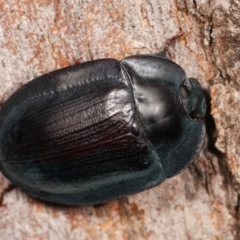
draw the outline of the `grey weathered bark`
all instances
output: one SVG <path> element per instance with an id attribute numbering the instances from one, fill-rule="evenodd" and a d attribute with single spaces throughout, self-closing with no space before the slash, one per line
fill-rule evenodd
<path id="1" fill-rule="evenodd" d="M 172 59 L 184 68 L 188 76 L 198 78 L 211 97 L 211 113 L 216 125 L 216 148 L 211 147 L 209 154 L 215 168 L 216 175 L 203 154 L 183 173 L 150 190 L 96 207 L 66 207 L 49 205 L 33 199 L 16 189 L 4 194 L 3 204 L 0 208 L 0 239 L 75 239 L 79 240 L 96 239 L 154 239 L 240 239 L 239 203 L 240 163 L 239 119 L 240 79 L 240 2 L 236 0 L 168 0 L 129 1 L 119 0 L 60 0 L 56 1 L 46 0 L 28 1 L 0 0 L 0 101 L 4 102 L 10 95 L 24 83 L 35 77 L 52 70 L 87 60 L 109 57 L 120 59 L 125 56 L 140 53 L 153 53 L 162 49 L 166 40 L 178 33 L 181 28 L 185 34 L 170 50 Z M 214 127 L 208 118 L 207 123 L 212 147 L 214 139 Z M 1 192 L 9 183 L 1 174 L 0 181 Z"/>

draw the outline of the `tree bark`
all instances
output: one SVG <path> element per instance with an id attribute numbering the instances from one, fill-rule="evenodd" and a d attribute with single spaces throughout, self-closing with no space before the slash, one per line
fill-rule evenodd
<path id="1" fill-rule="evenodd" d="M 97 206 L 79 207 L 67 207 L 48 204 L 34 199 L 17 189 L 7 191 L 8 181 L 1 173 L 0 180 L 0 190 L 3 194 L 0 209 L 0 239 L 42 239 L 97 240 L 101 239 L 121 240 L 134 239 L 138 240 L 175 239 L 222 239 L 226 240 L 240 239 L 239 201 L 240 185 L 240 103 L 240 2 L 236 0 L 168 0 L 129 1 L 119 0 L 57 0 L 38 0 L 34 1 L 0 0 L 0 101 L 3 102 L 23 84 L 36 77 L 47 72 L 80 62 L 109 57 L 119 60 L 126 56 L 135 54 L 154 53 L 162 50 L 167 41 L 182 30 L 184 34 L 169 50 L 171 59 L 183 67 L 188 77 L 197 78 L 205 89 L 208 97 L 210 108 L 206 123 L 208 133 L 204 151 L 187 170 L 177 176 L 167 180 L 160 185 L 147 191 Z"/>

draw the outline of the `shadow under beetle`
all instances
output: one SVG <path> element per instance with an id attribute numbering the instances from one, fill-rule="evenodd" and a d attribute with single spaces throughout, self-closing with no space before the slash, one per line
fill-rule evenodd
<path id="1" fill-rule="evenodd" d="M 195 159 L 202 147 L 205 135 L 205 125 L 203 120 L 206 113 L 206 101 L 204 93 L 198 81 L 193 78 L 187 78 L 182 68 L 159 54 L 129 56 L 120 61 L 112 59 L 101 59 L 83 63 L 58 70 L 39 77 L 24 85 L 11 96 L 3 105 L 0 111 L 0 169 L 9 180 L 27 193 L 37 198 L 52 202 L 71 205 L 82 205 L 95 204 L 139 192 L 154 186 L 184 170 Z"/>

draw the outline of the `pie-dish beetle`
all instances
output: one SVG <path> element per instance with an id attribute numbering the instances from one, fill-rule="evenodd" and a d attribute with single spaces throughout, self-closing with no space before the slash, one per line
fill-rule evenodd
<path id="1" fill-rule="evenodd" d="M 199 153 L 203 145 L 205 134 L 204 118 L 206 113 L 206 101 L 204 92 L 196 79 L 187 77 L 180 66 L 158 54 L 129 56 L 119 61 L 112 59 L 101 59 L 79 64 L 65 68 L 40 76 L 24 85 L 13 94 L 3 105 L 0 111 L 0 168 L 4 175 L 15 185 L 27 193 L 37 198 L 51 202 L 70 205 L 83 205 L 96 204 L 132 194 L 148 189 L 179 173 L 189 166 Z"/>

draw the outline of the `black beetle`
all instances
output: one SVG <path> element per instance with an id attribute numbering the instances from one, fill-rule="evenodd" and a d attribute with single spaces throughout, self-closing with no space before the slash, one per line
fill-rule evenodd
<path id="1" fill-rule="evenodd" d="M 29 194 L 40 199 L 52 202 L 71 205 L 78 205 L 95 204 L 139 192 L 152 187 L 177 174 L 183 170 L 195 159 L 202 147 L 205 135 L 205 125 L 203 120 L 206 113 L 206 101 L 204 93 L 198 81 L 193 78 L 186 78 L 183 68 L 156 53 L 155 55 L 138 55 L 127 57 L 120 61 L 113 59 L 101 59 L 83 63 L 58 70 L 39 77 L 24 85 L 11 96 L 3 105 L 0 112 L 0 167 L 5 176 L 14 184 Z"/>

